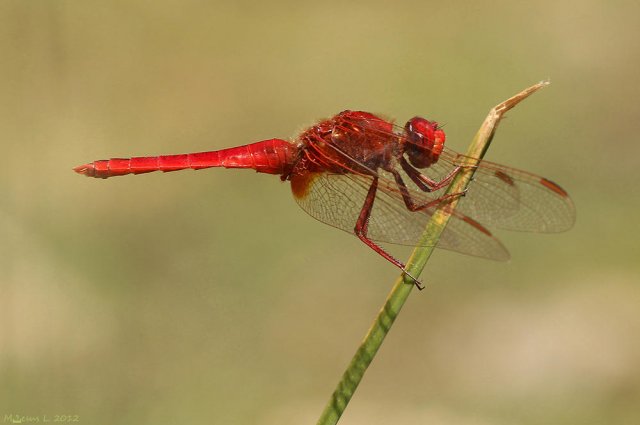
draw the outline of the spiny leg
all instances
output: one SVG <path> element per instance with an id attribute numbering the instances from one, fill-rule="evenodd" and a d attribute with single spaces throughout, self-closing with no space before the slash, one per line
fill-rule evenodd
<path id="1" fill-rule="evenodd" d="M 405 158 L 401 156 L 400 161 L 402 167 L 405 172 L 420 189 L 426 192 L 432 192 L 448 185 L 461 168 L 460 164 L 455 167 L 443 178 L 439 181 L 434 180 L 421 173 L 409 164 Z"/>
<path id="2" fill-rule="evenodd" d="M 440 206 L 450 202 L 459 197 L 465 195 L 466 191 L 452 194 L 447 194 L 423 204 L 418 204 L 413 200 L 405 183 L 400 174 L 397 170 L 389 170 L 393 175 L 397 185 L 401 193 L 403 199 L 408 210 L 413 212 L 426 210 L 427 209 Z"/>
<path id="3" fill-rule="evenodd" d="M 418 289 L 420 290 L 425 289 L 421 282 L 410 274 L 405 269 L 405 265 L 385 251 L 384 249 L 368 238 L 367 234 L 369 221 L 374 203 L 378 185 L 378 178 L 376 175 L 373 180 L 366 197 L 364 203 L 357 221 L 354 230 L 359 239 L 381 256 L 403 271 L 403 273 L 411 278 Z"/>

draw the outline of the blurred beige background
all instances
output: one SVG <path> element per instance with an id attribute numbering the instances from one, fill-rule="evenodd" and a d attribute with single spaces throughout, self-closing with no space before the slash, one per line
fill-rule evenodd
<path id="1" fill-rule="evenodd" d="M 570 232 L 554 235 L 499 233 L 514 258 L 508 263 L 494 263 L 447 252 L 435 253 L 423 275 L 429 289 L 413 294 L 343 417 L 343 424 L 640 424 L 640 264 L 638 260 L 640 67 L 640 7 L 637 2 L 497 2 L 485 5 L 462 2 L 290 2 L 116 1 L 2 1 L 0 5 L 0 136 L 3 158 L 0 175 L 0 415 L 78 415 L 83 424 L 314 424 L 398 272 L 355 238 L 314 221 L 296 206 L 287 186 L 274 177 L 241 170 L 214 170 L 137 176 L 101 181 L 74 175 L 72 166 L 108 157 L 211 150 L 273 137 L 290 137 L 314 121 L 348 108 L 384 113 L 404 121 L 417 113 L 445 123 L 450 147 L 463 151 L 490 107 L 533 83 L 549 77 L 553 84 L 512 111 L 502 125 L 486 158 L 539 173 L 564 185 L 579 209 L 577 225 Z M 393 250 L 405 259 L 408 249 Z"/>

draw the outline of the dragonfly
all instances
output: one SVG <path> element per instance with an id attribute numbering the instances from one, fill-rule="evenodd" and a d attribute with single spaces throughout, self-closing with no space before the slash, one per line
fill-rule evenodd
<path id="1" fill-rule="evenodd" d="M 304 130 L 294 140 L 272 139 L 220 150 L 185 154 L 99 160 L 76 167 L 74 171 L 89 177 L 103 178 L 160 171 L 165 172 L 216 167 L 252 169 L 259 173 L 279 175 L 281 180 L 290 182 L 293 197 L 303 210 L 319 221 L 353 234 L 374 251 L 409 276 L 419 289 L 423 287 L 417 278 L 408 274 L 404 263 L 392 256 L 382 245 L 391 244 L 412 246 L 429 244 L 422 237 L 426 224 L 437 211 L 447 208 L 450 218 L 443 228 L 435 247 L 484 258 L 504 261 L 509 259 L 509 252 L 489 228 L 545 233 L 560 232 L 571 228 L 575 220 L 575 208 L 567 192 L 554 182 L 538 175 L 484 160 L 467 161 L 468 157 L 445 147 L 446 136 L 440 123 L 416 116 L 400 127 L 391 120 L 368 112 L 345 110 Z M 449 193 L 447 189 L 455 176 L 469 167 L 473 168 L 473 181 L 463 193 Z"/>

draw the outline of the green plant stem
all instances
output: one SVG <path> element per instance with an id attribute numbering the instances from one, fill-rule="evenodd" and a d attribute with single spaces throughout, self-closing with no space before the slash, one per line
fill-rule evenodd
<path id="1" fill-rule="evenodd" d="M 403 273 L 395 282 L 384 304 L 346 370 L 317 423 L 319 425 L 333 425 L 337 423 L 369 366 L 398 315 L 414 286 L 414 281 Z M 469 147 L 465 156 L 459 156 L 462 167 L 450 184 L 446 194 L 464 193 L 475 172 L 475 167 L 487 150 L 499 123 L 504 114 L 530 95 L 550 83 L 543 81 L 526 89 L 491 109 L 487 117 L 476 134 Z M 426 264 L 459 199 L 455 198 L 447 206 L 436 211 L 426 226 L 419 245 L 414 250 L 407 263 L 406 271 L 413 276 L 419 276 Z"/>

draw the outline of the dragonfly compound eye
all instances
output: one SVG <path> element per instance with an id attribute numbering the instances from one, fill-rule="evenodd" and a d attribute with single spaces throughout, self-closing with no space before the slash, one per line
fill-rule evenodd
<path id="1" fill-rule="evenodd" d="M 445 133 L 438 127 L 438 123 L 434 121 L 430 121 L 420 117 L 414 117 L 406 123 L 405 128 L 407 139 L 407 143 L 405 146 L 405 151 L 408 156 L 409 161 L 415 168 L 425 168 L 436 162 L 443 149 L 445 141 Z"/>

